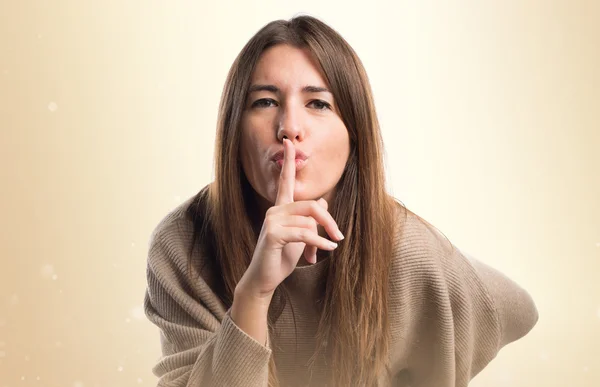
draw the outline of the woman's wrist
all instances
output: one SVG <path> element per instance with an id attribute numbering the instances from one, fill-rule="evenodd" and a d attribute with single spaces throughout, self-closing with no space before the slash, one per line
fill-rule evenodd
<path id="1" fill-rule="evenodd" d="M 274 290 L 270 291 L 266 291 L 263 286 L 258 285 L 253 283 L 253 281 L 250 277 L 247 272 L 240 280 L 236 286 L 234 293 L 234 298 L 236 297 L 246 299 L 251 302 L 263 305 L 269 306 L 271 301 L 274 294 Z"/>
<path id="2" fill-rule="evenodd" d="M 272 297 L 258 295 L 249 289 L 237 285 L 234 294 L 234 298 L 230 314 L 231 318 L 236 325 L 247 334 L 265 346 L 267 342 L 268 324 L 268 313 L 269 307 Z"/>
<path id="3" fill-rule="evenodd" d="M 273 292 L 265 294 L 255 290 L 248 286 L 245 286 L 240 283 L 235 289 L 234 294 L 234 298 L 233 303 L 235 304 L 237 299 L 238 304 L 242 304 L 246 307 L 257 311 L 262 311 L 267 312 L 271 302 L 273 296 Z"/>

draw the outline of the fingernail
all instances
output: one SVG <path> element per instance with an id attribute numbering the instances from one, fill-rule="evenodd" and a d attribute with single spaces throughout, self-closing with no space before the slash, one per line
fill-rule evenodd
<path id="1" fill-rule="evenodd" d="M 336 235 L 338 239 L 339 240 L 343 240 L 345 237 L 344 236 L 339 229 L 338 229 L 336 233 Z"/>
<path id="2" fill-rule="evenodd" d="M 337 248 L 338 244 L 333 242 L 329 242 L 330 247 L 333 248 Z"/>

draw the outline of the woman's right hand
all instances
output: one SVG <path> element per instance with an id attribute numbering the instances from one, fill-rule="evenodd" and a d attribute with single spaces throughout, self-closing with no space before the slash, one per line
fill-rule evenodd
<path id="1" fill-rule="evenodd" d="M 236 288 L 236 292 L 241 291 L 246 295 L 270 301 L 276 287 L 287 277 L 292 273 L 304 251 L 307 259 L 311 264 L 316 262 L 316 249 L 329 250 L 334 250 L 338 245 L 318 235 L 317 224 L 322 225 L 327 233 L 335 240 L 340 241 L 343 237 L 336 223 L 327 209 L 327 204 L 324 199 L 293 202 L 296 170 L 295 163 L 295 148 L 291 141 L 284 139 L 284 158 L 275 205 L 267 210 L 251 263 Z"/>

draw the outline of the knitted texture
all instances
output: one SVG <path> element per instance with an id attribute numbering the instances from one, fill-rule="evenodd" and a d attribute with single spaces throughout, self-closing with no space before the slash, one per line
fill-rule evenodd
<path id="1" fill-rule="evenodd" d="M 325 291 L 319 284 L 326 273 L 327 258 L 313 265 L 299 267 L 285 280 L 290 298 L 275 324 L 266 346 L 250 337 L 233 322 L 226 308 L 204 279 L 211 278 L 212 272 L 203 272 L 201 277 L 191 281 L 188 275 L 188 256 L 193 230 L 192 221 L 184 214 L 191 198 L 165 216 L 154 230 L 150 240 L 147 269 L 147 286 L 144 305 L 146 316 L 160 331 L 162 355 L 153 368 L 153 373 L 159 378 L 158 387 L 267 387 L 269 358 L 274 355 L 281 386 L 322 386 L 326 385 L 327 359 L 321 358 L 308 366 L 316 347 L 315 341 L 320 314 L 318 303 Z M 410 214 L 395 238 L 390 278 L 388 317 L 391 331 L 389 356 L 392 381 L 382 378 L 381 386 L 430 387 L 463 387 L 492 360 L 503 346 L 526 335 L 538 321 L 538 313 L 532 298 L 524 289 L 495 269 L 462 252 L 415 216 Z M 200 265 L 205 258 L 195 248 L 193 261 L 208 270 L 211 265 Z"/>

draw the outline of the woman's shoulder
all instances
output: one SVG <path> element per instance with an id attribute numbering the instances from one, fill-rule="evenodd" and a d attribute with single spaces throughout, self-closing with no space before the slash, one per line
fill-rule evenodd
<path id="1" fill-rule="evenodd" d="M 408 211 L 396 237 L 397 241 L 392 264 L 392 281 L 397 289 L 397 296 L 412 300 L 415 305 L 429 305 L 433 308 L 447 307 L 452 313 L 456 325 L 467 324 L 469 319 L 458 321 L 460 315 L 475 319 L 484 327 L 481 334 L 490 335 L 498 340 L 496 349 L 521 337 L 531 330 L 538 320 L 537 308 L 530 294 L 522 287 L 504 274 L 456 246 L 432 224 L 413 212 Z"/>
<path id="2" fill-rule="evenodd" d="M 210 278 L 214 276 L 215 267 L 213 258 L 214 236 L 209 225 L 207 216 L 209 184 L 194 195 L 188 198 L 167 212 L 154 228 L 149 239 L 148 248 L 148 265 L 150 269 L 170 267 L 181 275 L 196 278 L 199 274 L 208 282 L 212 283 Z"/>
<path id="3" fill-rule="evenodd" d="M 208 261 L 204 250 L 198 248 L 200 235 L 196 226 L 203 216 L 198 207 L 202 191 L 168 211 L 160 220 L 151 233 L 148 250 L 146 272 L 150 294 L 162 292 L 172 298 L 169 302 L 175 302 L 189 306 L 196 302 L 200 302 L 216 316 L 224 316 L 225 310 L 220 299 L 214 291 L 215 273 L 210 265 L 204 265 Z"/>
<path id="4" fill-rule="evenodd" d="M 394 236 L 394 260 L 400 260 L 407 265 L 407 260 L 412 261 L 417 260 L 426 263 L 433 264 L 435 260 L 443 259 L 447 255 L 452 253 L 455 247 L 446 236 L 433 225 L 421 216 L 402 205 L 397 205 Z"/>
<path id="5" fill-rule="evenodd" d="M 477 279 L 476 270 L 467 257 L 436 227 L 421 216 L 410 210 L 403 208 L 400 212 L 398 222 L 401 226 L 396 229 L 391 269 L 392 281 L 410 284 L 413 290 L 420 289 L 431 295 L 431 288 L 448 290 L 456 286 L 458 282 L 470 282 Z"/>
<path id="6" fill-rule="evenodd" d="M 189 214 L 190 206 L 195 202 L 196 194 L 168 211 L 158 222 L 151 233 L 149 240 L 149 245 L 150 247 L 160 241 L 167 241 L 171 243 L 180 241 L 183 242 L 188 239 L 190 239 L 193 232 L 193 222 Z"/>
<path id="7" fill-rule="evenodd" d="M 195 215 L 200 193 L 197 194 L 188 198 L 168 211 L 158 222 L 150 234 L 148 245 L 148 262 L 149 268 L 158 268 L 170 267 L 174 270 L 181 272 L 187 272 L 188 264 L 193 257 L 192 254 L 198 255 L 197 249 L 192 249 L 192 245 L 196 237 L 195 224 Z"/>

